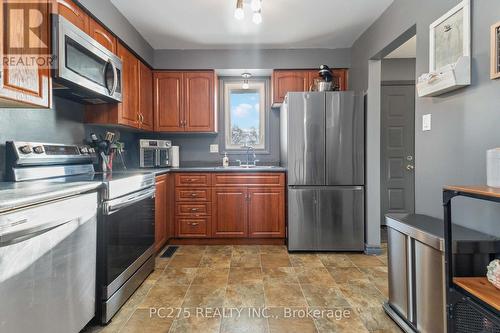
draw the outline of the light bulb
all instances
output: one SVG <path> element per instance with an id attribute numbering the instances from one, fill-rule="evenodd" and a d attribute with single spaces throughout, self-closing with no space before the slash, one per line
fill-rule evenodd
<path id="1" fill-rule="evenodd" d="M 261 5 L 261 0 L 252 0 L 251 3 L 251 7 L 253 11 L 259 11 L 261 9 L 262 3 Z"/>
<path id="2" fill-rule="evenodd" d="M 259 10 L 258 12 L 254 12 L 252 19 L 253 23 L 258 24 L 262 23 L 262 16 Z"/>
<path id="3" fill-rule="evenodd" d="M 235 12 L 234 13 L 234 17 L 239 20 L 243 20 L 244 18 L 244 12 L 243 8 L 236 8 Z"/>
<path id="4" fill-rule="evenodd" d="M 237 0 L 236 8 L 234 14 L 235 18 L 239 20 L 243 20 L 244 18 L 243 0 Z"/>

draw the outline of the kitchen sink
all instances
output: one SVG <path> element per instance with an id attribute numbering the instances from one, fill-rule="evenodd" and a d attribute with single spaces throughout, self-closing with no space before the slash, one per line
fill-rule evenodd
<path id="1" fill-rule="evenodd" d="M 240 166 L 235 166 L 223 167 L 221 166 L 216 168 L 219 169 L 235 169 L 242 170 L 253 169 L 251 170 L 260 169 L 269 169 L 280 168 L 277 166 L 266 166 L 256 165 L 258 166 L 250 165 L 244 165 Z"/>

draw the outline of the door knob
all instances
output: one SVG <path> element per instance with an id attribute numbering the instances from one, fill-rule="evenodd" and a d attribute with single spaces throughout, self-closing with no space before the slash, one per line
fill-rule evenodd
<path id="1" fill-rule="evenodd" d="M 414 166 L 412 165 L 407 165 L 406 168 L 409 172 L 410 171 L 414 170 Z"/>

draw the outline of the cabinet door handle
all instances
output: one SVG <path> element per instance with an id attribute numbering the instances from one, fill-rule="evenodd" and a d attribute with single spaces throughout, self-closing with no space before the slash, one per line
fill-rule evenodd
<path id="1" fill-rule="evenodd" d="M 196 208 L 191 208 L 191 211 L 194 212 L 198 211 L 200 209 Z"/>
<path id="2" fill-rule="evenodd" d="M 192 226 L 196 226 L 200 223 L 194 222 L 190 223 Z"/>
<path id="3" fill-rule="evenodd" d="M 191 193 L 191 197 L 197 197 L 197 194 L 195 193 Z"/>

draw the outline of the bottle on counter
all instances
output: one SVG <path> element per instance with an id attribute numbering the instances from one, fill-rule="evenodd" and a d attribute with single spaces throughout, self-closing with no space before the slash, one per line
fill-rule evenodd
<path id="1" fill-rule="evenodd" d="M 225 152 L 224 155 L 222 162 L 223 162 L 222 165 L 223 163 L 223 167 L 229 167 L 229 159 L 227 155 L 227 152 Z"/>

